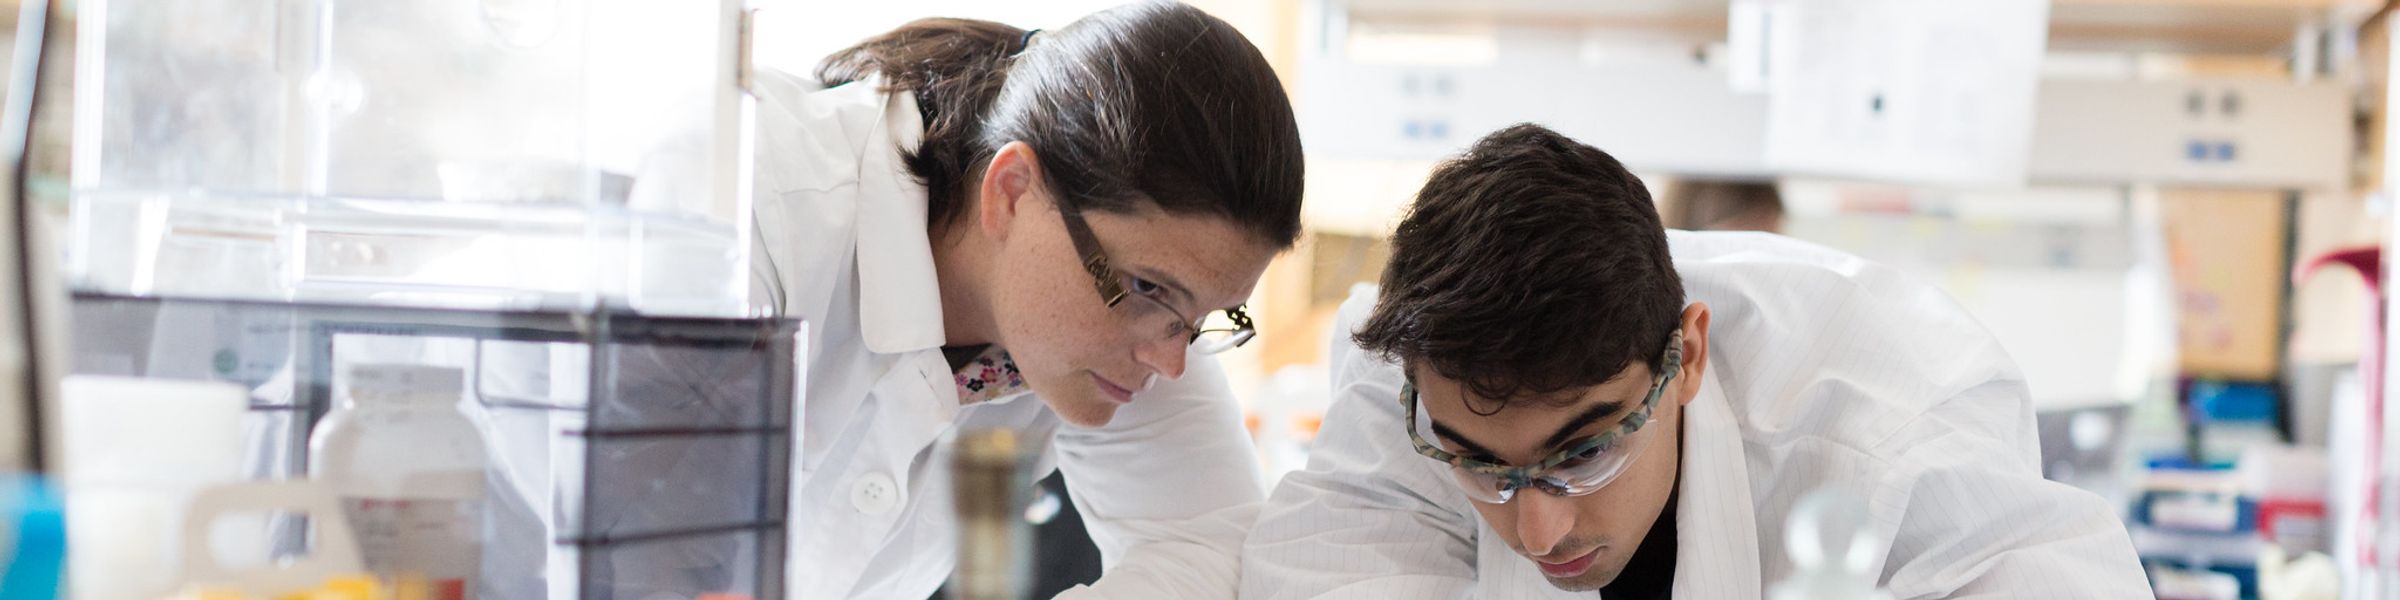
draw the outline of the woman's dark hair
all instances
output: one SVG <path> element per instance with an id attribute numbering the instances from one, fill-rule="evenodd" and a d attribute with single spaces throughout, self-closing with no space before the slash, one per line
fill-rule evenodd
<path id="1" fill-rule="evenodd" d="M 1696 231 L 1707 230 L 1746 230 L 1773 231 L 1784 216 L 1784 207 L 1774 182 L 1703 180 L 1686 180 L 1673 185 L 1659 208 L 1664 224 L 1670 228 Z"/>
<path id="2" fill-rule="evenodd" d="M 1352 336 L 1360 347 L 1464 383 L 1474 395 L 1503 409 L 1510 401 L 1605 383 L 1636 363 L 1662 369 L 1657 361 L 1680 321 L 1685 296 L 1657 214 L 1643 183 L 1605 152 L 1536 125 L 1521 124 L 1487 135 L 1462 155 L 1437 166 L 1394 233 L 1376 308 Z"/>
<path id="3" fill-rule="evenodd" d="M 1120 6 L 1028 38 L 1022 29 L 983 20 L 921 19 L 825 58 L 815 76 L 829 87 L 881 75 L 888 90 L 915 92 L 927 124 L 921 147 L 906 158 L 910 169 L 928 188 L 932 224 L 960 219 L 981 170 L 1001 146 L 1021 140 L 1033 148 L 1052 191 L 1076 209 L 1130 212 L 1147 200 L 1167 213 L 1216 215 L 1278 246 L 1289 247 L 1297 238 L 1304 166 L 1294 115 L 1278 78 L 1260 52 L 1226 22 L 1175 1 Z"/>

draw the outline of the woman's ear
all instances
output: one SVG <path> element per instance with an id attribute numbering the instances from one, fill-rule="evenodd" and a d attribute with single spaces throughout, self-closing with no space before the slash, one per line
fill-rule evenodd
<path id="1" fill-rule="evenodd" d="M 1694 399 L 1702 386 L 1703 377 L 1708 361 L 1710 312 L 1705 303 L 1695 302 L 1686 307 L 1681 317 L 1682 349 L 1682 360 L 1675 390 L 1677 403 L 1682 406 Z"/>
<path id="2" fill-rule="evenodd" d="M 1005 239 L 1019 214 L 1047 199 L 1038 197 L 1044 188 L 1037 156 L 1031 147 L 1023 142 L 1010 142 L 999 149 L 981 171 L 974 207 L 978 228 L 994 240 Z"/>

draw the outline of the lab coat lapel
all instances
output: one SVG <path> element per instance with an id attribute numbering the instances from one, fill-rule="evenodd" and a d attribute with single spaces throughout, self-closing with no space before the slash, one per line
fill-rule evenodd
<path id="1" fill-rule="evenodd" d="M 925 189 L 899 159 L 900 152 L 918 147 L 922 127 L 913 94 L 892 94 L 860 162 L 857 261 L 861 298 L 859 310 L 866 348 L 878 353 L 896 353 L 939 347 L 945 339 L 937 278 L 927 228 L 928 201 Z"/>
<path id="2" fill-rule="evenodd" d="M 880 414 L 891 426 L 878 428 L 897 437 L 879 440 L 898 455 L 911 455 L 939 436 L 956 417 L 959 403 L 955 380 L 938 350 L 945 340 L 938 279 L 926 226 L 928 203 L 925 190 L 899 159 L 901 150 L 913 150 L 919 145 L 922 125 L 913 94 L 891 94 L 860 166 L 860 220 L 857 252 L 862 338 L 870 352 L 901 355 L 876 386 Z"/>
<path id="3" fill-rule="evenodd" d="M 924 497 L 930 490 L 911 481 L 915 460 L 950 428 L 959 411 L 956 383 L 939 350 L 945 338 L 937 277 L 926 230 L 927 196 L 899 159 L 899 152 L 917 147 L 922 126 L 912 94 L 890 94 L 874 124 L 869 126 L 859 162 L 854 255 L 858 334 L 870 356 L 856 363 L 857 376 L 875 378 L 859 409 L 873 414 L 849 460 L 828 462 L 799 481 L 822 481 L 816 501 L 831 502 L 832 506 L 806 508 L 808 515 L 858 515 L 848 507 L 852 482 L 867 474 L 898 479 L 903 507 L 891 509 L 897 517 L 867 516 L 810 524 L 798 535 L 818 535 L 828 539 L 873 541 L 844 551 L 810 553 L 796 549 L 790 573 L 798 590 L 855 590 L 873 569 L 871 563 L 904 527 L 891 523 L 890 518 L 911 518 L 905 504 L 949 501 Z M 830 418 L 842 412 L 811 408 L 806 419 Z M 835 445 L 837 432 L 811 434 Z M 809 402 L 842 402 L 841 398 L 811 398 Z M 857 421 L 851 417 L 830 424 Z"/>
<path id="4" fill-rule="evenodd" d="M 1739 426 L 1713 372 L 1707 372 L 1700 392 L 1684 409 L 1684 449 L 1677 511 L 1678 553 L 1674 587 L 1675 597 L 1723 599 L 1758 598 L 1762 588 L 1756 520 L 1748 467 Z"/>

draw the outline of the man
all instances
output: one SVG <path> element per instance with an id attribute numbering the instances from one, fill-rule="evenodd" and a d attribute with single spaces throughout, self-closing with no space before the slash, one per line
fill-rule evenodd
<path id="1" fill-rule="evenodd" d="M 1784 539 L 1786 520 L 1801 497 L 1826 488 L 1857 499 L 1869 530 L 1890 543 L 1862 572 L 1895 598 L 2138 598 L 2151 596 L 2127 535 L 2106 501 L 2039 476 L 2033 417 L 2023 379 L 1994 339 L 1939 291 L 1885 268 L 1813 245 L 1764 234 L 1665 232 L 1642 184 L 1607 154 L 1537 126 L 1519 125 L 1490 135 L 1434 172 L 1394 236 L 1378 299 L 1361 294 L 1345 304 L 1330 356 L 1335 399 L 1306 469 L 1284 478 L 1245 544 L 1243 598 L 1444 598 L 1455 597 L 1752 598 L 1796 573 Z"/>

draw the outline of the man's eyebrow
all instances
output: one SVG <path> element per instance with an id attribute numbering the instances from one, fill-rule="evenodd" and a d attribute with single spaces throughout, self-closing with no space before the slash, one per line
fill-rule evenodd
<path id="1" fill-rule="evenodd" d="M 1436 435 L 1460 446 L 1471 453 L 1478 454 L 1496 459 L 1497 454 L 1465 437 L 1437 421 L 1432 421 L 1432 428 Z"/>
<path id="2" fill-rule="evenodd" d="M 1618 411 L 1629 403 L 1623 400 L 1605 402 L 1592 406 L 1564 424 L 1542 444 L 1544 448 L 1556 450 L 1567 441 L 1570 436 L 1587 426 Z"/>

